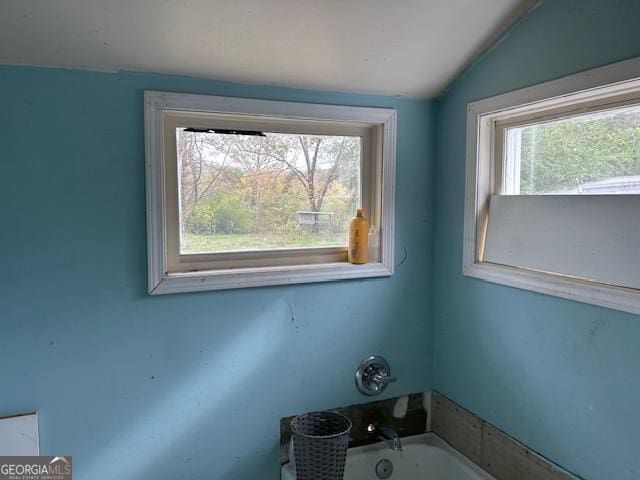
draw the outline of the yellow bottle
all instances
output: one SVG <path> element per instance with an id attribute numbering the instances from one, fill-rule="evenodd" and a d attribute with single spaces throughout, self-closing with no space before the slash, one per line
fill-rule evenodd
<path id="1" fill-rule="evenodd" d="M 358 207 L 356 216 L 351 220 L 349 226 L 349 236 L 348 259 L 349 262 L 355 264 L 365 264 L 368 260 L 368 244 L 369 224 L 367 220 L 363 215 L 362 209 Z"/>

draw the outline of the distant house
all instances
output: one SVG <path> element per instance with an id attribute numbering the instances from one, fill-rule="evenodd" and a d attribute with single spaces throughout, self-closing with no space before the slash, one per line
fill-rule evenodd
<path id="1" fill-rule="evenodd" d="M 552 194 L 640 194 L 640 176 L 625 176 L 623 177 L 615 177 L 594 181 L 582 183 L 573 189 L 549 193 Z"/>

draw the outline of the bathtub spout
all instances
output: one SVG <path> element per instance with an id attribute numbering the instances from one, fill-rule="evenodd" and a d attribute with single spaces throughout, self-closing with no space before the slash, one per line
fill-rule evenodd
<path id="1" fill-rule="evenodd" d="M 402 446 L 400 438 L 395 430 L 392 429 L 392 428 L 381 425 L 375 424 L 368 424 L 367 431 L 371 434 L 375 434 L 379 439 L 387 441 L 390 448 L 394 451 L 402 451 Z"/>

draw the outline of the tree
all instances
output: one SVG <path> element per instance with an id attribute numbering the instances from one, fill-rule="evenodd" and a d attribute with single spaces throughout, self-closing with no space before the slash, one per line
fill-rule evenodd
<path id="1" fill-rule="evenodd" d="M 608 178 L 640 175 L 640 115 L 636 111 L 624 111 L 607 115 L 597 114 L 545 124 L 537 124 L 522 128 L 521 179 L 521 190 L 523 194 L 558 192 L 575 190 L 584 183 Z"/>
<path id="2" fill-rule="evenodd" d="M 359 187 L 360 140 L 356 137 L 318 136 L 284 134 L 246 135 L 232 133 L 192 132 L 180 130 L 177 137 L 180 207 L 180 225 L 184 240 L 190 235 L 200 237 L 227 234 L 265 234 L 258 241 L 262 243 L 272 241 L 297 241 L 290 236 L 299 236 L 300 230 L 295 213 L 302 210 L 318 212 L 330 209 L 341 228 L 346 228 L 346 219 L 355 208 Z M 318 232 L 318 226 L 314 225 L 314 232 Z"/>
<path id="3" fill-rule="evenodd" d="M 237 135 L 227 139 L 232 149 L 232 160 L 242 168 L 243 174 L 241 182 L 249 188 L 248 206 L 253 211 L 254 225 L 258 224 L 262 208 L 262 204 L 265 194 L 276 189 L 281 174 L 284 170 L 283 166 L 275 160 L 266 147 L 263 137 Z"/>
<path id="4" fill-rule="evenodd" d="M 181 231 L 185 229 L 185 221 L 192 207 L 196 205 L 211 189 L 222 173 L 231 151 L 231 145 L 227 145 L 214 136 L 203 133 L 181 131 L 177 138 L 177 150 L 181 203 L 183 210 L 180 223 Z M 220 162 L 220 154 L 222 154 L 222 159 Z"/>
<path id="5" fill-rule="evenodd" d="M 267 157 L 283 165 L 294 175 L 305 191 L 310 211 L 315 212 L 320 212 L 324 204 L 329 187 L 336 181 L 344 166 L 353 165 L 353 159 L 359 160 L 359 139 L 352 137 L 332 137 L 270 134 L 265 137 L 256 137 L 260 140 L 240 141 L 236 143 L 243 152 L 258 159 Z M 352 194 L 357 195 L 357 191 Z"/>

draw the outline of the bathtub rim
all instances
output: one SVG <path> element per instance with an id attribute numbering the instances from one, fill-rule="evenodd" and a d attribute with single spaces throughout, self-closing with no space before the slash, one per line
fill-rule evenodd
<path id="1" fill-rule="evenodd" d="M 401 437 L 403 447 L 410 445 L 425 445 L 443 450 L 465 465 L 483 480 L 495 480 L 495 478 L 449 444 L 434 432 L 429 432 L 413 436 Z M 385 440 L 371 444 L 357 447 L 349 448 L 347 455 L 347 461 L 355 456 L 365 455 L 369 453 L 374 453 L 382 455 L 386 452 L 391 452 Z M 294 462 L 291 461 L 281 466 L 281 480 L 296 480 Z"/>

